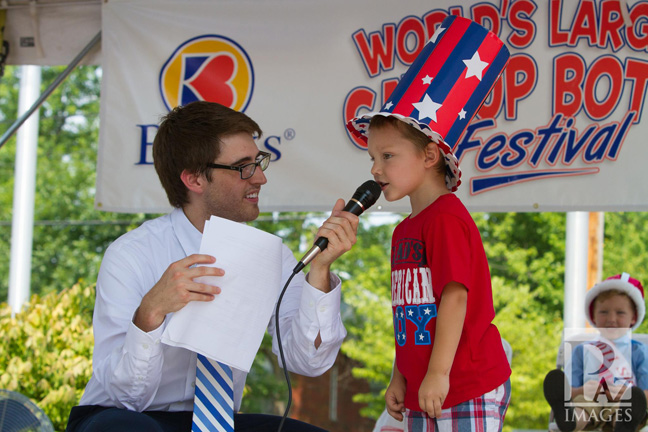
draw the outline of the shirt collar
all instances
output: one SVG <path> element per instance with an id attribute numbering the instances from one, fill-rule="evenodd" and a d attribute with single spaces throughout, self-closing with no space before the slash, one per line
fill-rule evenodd
<path id="1" fill-rule="evenodd" d="M 202 238 L 202 234 L 189 220 L 186 216 L 182 208 L 175 208 L 170 215 L 173 229 L 183 249 L 186 256 L 200 252 L 199 251 Z"/>

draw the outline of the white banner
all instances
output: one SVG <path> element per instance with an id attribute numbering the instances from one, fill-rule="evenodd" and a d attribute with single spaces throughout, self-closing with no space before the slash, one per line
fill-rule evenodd
<path id="1" fill-rule="evenodd" d="M 513 54 L 502 79 L 454 149 L 464 175 L 457 194 L 472 211 L 608 211 L 648 209 L 648 114 L 645 109 L 648 72 L 648 0 L 621 2 L 616 0 L 482 1 L 476 2 L 404 0 L 248 0 L 226 1 L 202 0 L 111 0 L 103 5 L 103 79 L 96 206 L 105 210 L 129 212 L 159 212 L 170 208 L 152 165 L 151 146 L 160 116 L 176 105 L 197 99 L 221 101 L 247 114 L 257 121 L 265 133 L 257 145 L 274 156 L 260 198 L 261 211 L 329 211 L 338 197 L 347 200 L 361 183 L 370 178 L 370 159 L 362 143 L 354 142 L 345 129 L 345 120 L 362 112 L 378 110 L 442 19 L 450 13 L 469 17 L 496 32 Z M 393 204 L 380 199 L 375 208 L 407 212 L 410 203 L 405 199 Z"/>

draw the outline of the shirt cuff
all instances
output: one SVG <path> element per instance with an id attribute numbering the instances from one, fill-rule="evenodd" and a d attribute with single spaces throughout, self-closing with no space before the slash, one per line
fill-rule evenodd
<path id="1" fill-rule="evenodd" d="M 340 321 L 341 281 L 337 275 L 330 273 L 330 291 L 325 293 L 306 282 L 303 287 L 300 309 L 304 317 L 313 324 L 310 328 L 318 330 L 323 343 L 331 341 L 337 338 L 337 334 L 336 327 Z M 315 331 L 315 335 L 308 335 L 313 337 L 318 334 Z"/>
<path id="2" fill-rule="evenodd" d="M 138 328 L 132 321 L 128 328 L 124 344 L 125 351 L 133 355 L 136 359 L 147 360 L 162 353 L 161 337 L 163 333 L 165 326 L 164 324 L 152 331 L 147 333 Z"/>

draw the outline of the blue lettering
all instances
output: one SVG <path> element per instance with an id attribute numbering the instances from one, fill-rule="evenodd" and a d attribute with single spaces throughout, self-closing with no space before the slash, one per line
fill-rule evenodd
<path id="1" fill-rule="evenodd" d="M 542 137 L 536 147 L 531 157 L 529 162 L 533 167 L 537 167 L 540 159 L 546 147 L 553 136 L 560 133 L 563 129 L 558 126 L 563 117 L 561 114 L 554 116 L 551 123 L 548 127 L 539 129 L 538 130 L 537 134 Z"/>
<path id="2" fill-rule="evenodd" d="M 531 131 L 522 131 L 512 136 L 509 146 L 511 149 L 504 152 L 501 157 L 501 165 L 506 168 L 512 167 L 522 162 L 526 158 L 527 154 L 526 149 L 522 146 L 526 146 L 532 143 L 536 136 Z"/>
<path id="3" fill-rule="evenodd" d="M 494 126 L 495 123 L 493 119 L 486 119 L 484 120 L 469 124 L 460 142 L 456 146 L 456 150 L 453 149 L 455 155 L 457 160 L 461 161 L 462 156 L 463 152 L 480 146 L 480 140 L 471 140 L 471 138 L 476 131 L 483 128 L 488 128 Z"/>
<path id="4" fill-rule="evenodd" d="M 586 147 L 584 157 L 586 162 L 602 161 L 604 159 L 608 144 L 609 144 L 617 126 L 617 125 L 610 124 L 605 126 L 598 131 Z"/>
<path id="5" fill-rule="evenodd" d="M 140 141 L 140 158 L 136 165 L 149 165 L 153 164 L 152 158 L 147 157 L 150 153 L 149 148 L 152 147 L 153 141 L 152 136 L 149 141 L 149 130 L 153 128 L 156 132 L 159 126 L 155 124 L 151 124 L 147 125 L 135 125 L 140 128 L 140 132 L 141 136 Z"/>
<path id="6" fill-rule="evenodd" d="M 627 113 L 623 123 L 620 129 L 617 133 L 614 140 L 607 157 L 612 160 L 616 159 L 621 143 L 625 138 L 629 127 L 632 123 L 637 113 L 634 111 L 632 111 Z"/>
<path id="7" fill-rule="evenodd" d="M 264 146 L 267 150 L 275 155 L 275 157 L 270 159 L 273 161 L 278 161 L 281 157 L 281 153 L 275 145 L 271 144 L 276 141 L 276 146 L 277 146 L 281 145 L 281 140 L 279 136 L 268 136 L 264 141 Z"/>
<path id="8" fill-rule="evenodd" d="M 549 164 L 554 165 L 559 155 L 562 151 L 565 141 L 571 131 L 572 130 L 565 130 L 571 128 L 574 122 L 574 118 L 569 118 L 566 123 L 565 127 L 564 127 L 562 132 L 548 157 L 547 156 L 547 160 Z"/>
<path id="9" fill-rule="evenodd" d="M 500 159 L 497 155 L 506 145 L 507 140 L 506 136 L 501 133 L 490 138 L 479 153 L 477 159 L 477 165 L 480 170 L 487 170 L 494 167 L 498 164 Z"/>
<path id="10" fill-rule="evenodd" d="M 576 131 L 572 130 L 569 131 L 567 143 L 564 157 L 563 162 L 568 165 L 572 163 L 580 152 L 591 135 L 597 127 L 596 125 L 590 125 L 583 133 L 580 138 L 576 141 Z M 577 144 L 574 144 L 575 140 Z"/>
<path id="11" fill-rule="evenodd" d="M 397 343 L 401 346 L 405 345 L 406 339 L 406 323 L 404 311 L 402 306 L 398 306 L 394 315 L 394 328 L 396 336 Z"/>
<path id="12" fill-rule="evenodd" d="M 431 337 L 430 332 L 425 329 L 428 322 L 433 318 L 437 316 L 436 304 L 423 304 L 425 305 L 411 306 L 406 306 L 406 318 L 417 326 L 414 337 L 416 345 L 427 345 L 431 344 Z"/>

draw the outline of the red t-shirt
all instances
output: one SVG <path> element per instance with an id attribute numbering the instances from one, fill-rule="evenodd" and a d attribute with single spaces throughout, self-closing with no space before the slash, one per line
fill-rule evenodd
<path id="1" fill-rule="evenodd" d="M 442 408 L 448 408 L 482 395 L 494 389 L 506 381 L 511 373 L 498 330 L 492 323 L 494 312 L 489 268 L 478 229 L 465 207 L 454 194 L 447 194 L 440 197 L 415 217 L 403 220 L 394 231 L 392 239 L 391 265 L 392 269 L 392 294 L 397 366 L 407 382 L 405 401 L 406 408 L 419 411 L 418 394 L 420 385 L 427 371 L 435 336 L 437 309 L 441 306 L 442 289 L 450 282 L 459 282 L 467 288 L 467 310 L 462 333 L 450 373 L 450 389 Z"/>

